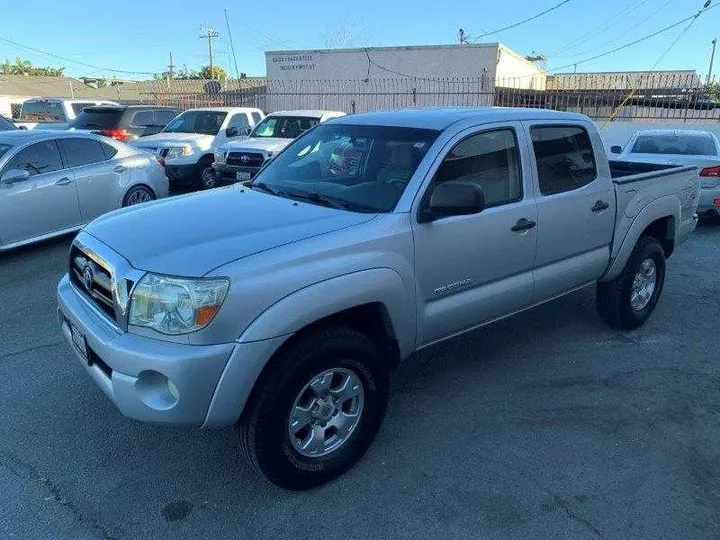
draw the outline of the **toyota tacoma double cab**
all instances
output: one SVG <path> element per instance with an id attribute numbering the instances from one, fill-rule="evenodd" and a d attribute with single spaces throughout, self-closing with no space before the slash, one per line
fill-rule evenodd
<path id="1" fill-rule="evenodd" d="M 69 271 L 58 284 L 59 322 L 63 333 L 87 373 L 124 415 L 141 421 L 214 427 L 236 425 L 243 454 L 274 483 L 289 489 L 308 489 L 337 477 L 358 462 L 374 440 L 387 409 L 390 371 L 418 350 L 588 286 L 596 286 L 599 315 L 613 327 L 631 330 L 643 324 L 655 309 L 665 282 L 666 260 L 696 227 L 699 183 L 696 167 L 656 168 L 649 164 L 608 162 L 596 125 L 584 115 L 535 109 L 469 108 L 386 111 L 348 116 L 324 122 L 293 141 L 248 184 L 239 184 L 188 197 L 162 200 L 104 215 L 85 227 L 70 246 Z"/>

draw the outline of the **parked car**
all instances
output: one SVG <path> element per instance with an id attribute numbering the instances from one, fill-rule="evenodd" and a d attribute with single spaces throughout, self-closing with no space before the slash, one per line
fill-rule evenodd
<path id="1" fill-rule="evenodd" d="M 319 125 L 292 142 L 257 175 L 249 187 L 230 187 L 105 216 L 90 224 L 72 243 L 69 273 L 58 284 L 61 330 L 91 377 L 125 415 L 142 421 L 219 426 L 237 424 L 243 453 L 276 484 L 291 489 L 310 488 L 334 478 L 353 466 L 370 446 L 382 422 L 388 400 L 388 372 L 415 351 L 596 283 L 599 314 L 612 326 L 631 330 L 643 324 L 654 310 L 663 289 L 666 259 L 692 232 L 697 224 L 698 176 L 694 166 L 653 171 L 653 165 L 628 163 L 616 170 L 608 163 L 596 125 L 584 115 L 535 109 L 466 108 L 389 111 L 348 116 Z M 138 231 L 153 231 L 139 242 Z"/>
<path id="2" fill-rule="evenodd" d="M 13 124 L 13 123 L 2 116 L 0 116 L 0 131 L 10 131 L 19 129 Z"/>
<path id="3" fill-rule="evenodd" d="M 22 103 L 19 115 L 15 122 L 16 126 L 22 129 L 34 129 L 38 127 L 45 129 L 64 130 L 82 111 L 86 107 L 98 105 L 119 105 L 110 101 L 100 101 L 76 99 L 54 98 L 39 98 L 37 99 L 28 99 Z"/>
<path id="4" fill-rule="evenodd" d="M 333 111 L 310 110 L 306 111 L 281 111 L 270 114 L 254 128 L 249 137 L 241 140 L 231 141 L 217 148 L 213 167 L 219 184 L 225 184 L 251 180 L 257 173 L 266 161 L 274 156 L 284 148 L 295 138 L 318 124 L 333 118 L 345 116 L 345 112 Z"/>
<path id="5" fill-rule="evenodd" d="M 0 132 L 0 251 L 75 231 L 102 214 L 121 207 L 129 206 L 167 196 L 168 184 L 162 168 L 153 157 L 114 140 L 89 134 L 78 134 L 65 131 L 16 130 Z"/>
<path id="6" fill-rule="evenodd" d="M 145 136 L 157 134 L 182 111 L 176 108 L 158 106 L 135 105 L 131 106 L 97 106 L 84 108 L 77 118 L 70 123 L 68 129 L 75 131 L 82 131 L 101 135 L 121 141 L 126 142 Z"/>
<path id="7" fill-rule="evenodd" d="M 720 142 L 716 136 L 710 132 L 694 130 L 643 130 L 636 133 L 630 140 L 624 149 L 620 146 L 611 146 L 611 152 L 618 155 L 618 159 L 631 162 L 640 162 L 673 165 L 690 165 L 698 167 L 700 179 L 700 195 L 698 213 L 705 216 L 720 216 Z"/>
<path id="8" fill-rule="evenodd" d="M 164 165 L 172 188 L 192 186 L 198 189 L 208 189 L 215 186 L 215 176 L 211 167 L 214 159 L 214 149 L 223 145 L 229 138 L 246 135 L 250 132 L 252 128 L 264 118 L 264 114 L 260 109 L 241 107 L 217 107 L 192 109 L 185 111 L 168 124 L 160 133 L 131 142 L 134 147 L 140 148 L 155 154 Z"/>

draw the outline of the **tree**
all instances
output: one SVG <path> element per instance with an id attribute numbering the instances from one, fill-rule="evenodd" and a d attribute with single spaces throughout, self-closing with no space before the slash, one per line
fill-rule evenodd
<path id="1" fill-rule="evenodd" d="M 715 82 L 706 86 L 705 91 L 709 97 L 715 101 L 720 103 L 720 82 Z"/>
<path id="2" fill-rule="evenodd" d="M 200 79 L 227 80 L 227 74 L 223 68 L 218 66 L 213 66 L 211 74 L 210 70 L 210 65 L 201 68 L 198 74 Z"/>
<path id="3" fill-rule="evenodd" d="M 9 59 L 5 59 L 0 65 L 0 74 L 7 75 L 18 75 L 41 76 L 50 76 L 61 77 L 65 68 L 37 67 L 33 66 L 31 61 L 17 57 L 12 64 Z"/>

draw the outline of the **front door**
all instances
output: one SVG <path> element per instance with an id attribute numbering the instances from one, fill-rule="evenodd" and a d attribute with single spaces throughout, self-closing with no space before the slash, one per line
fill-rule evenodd
<path id="1" fill-rule="evenodd" d="M 468 181 L 477 183 L 485 194 L 486 208 L 478 214 L 448 217 L 427 223 L 419 223 L 413 216 L 418 300 L 418 345 L 424 345 L 513 312 L 530 304 L 533 294 L 533 272 L 536 256 L 537 218 L 532 184 L 524 179 L 523 171 L 529 166 L 528 148 L 520 143 L 519 125 L 503 125 L 481 130 L 477 128 L 465 131 L 450 142 L 443 160 L 437 167 L 420 204 L 425 204 L 435 186 L 446 181 Z"/>
<path id="2" fill-rule="evenodd" d="M 33 144 L 18 151 L 6 164 L 0 174 L 12 169 L 28 170 L 30 177 L 26 180 L 7 185 L 0 185 L 0 237 L 5 244 L 25 241 L 36 237 L 81 225 L 81 220 L 77 195 L 72 171 L 64 169 L 56 140 L 49 140 Z"/>
<path id="3" fill-rule="evenodd" d="M 526 125 L 533 148 L 534 162 L 532 169 L 537 178 L 538 238 L 538 264 L 535 273 L 535 302 L 543 301 L 594 281 L 603 273 L 608 263 L 615 220 L 615 194 L 607 165 L 600 167 L 602 156 L 597 156 L 592 148 L 603 148 L 600 139 L 592 142 L 588 129 L 580 124 L 553 124 L 531 123 Z"/>

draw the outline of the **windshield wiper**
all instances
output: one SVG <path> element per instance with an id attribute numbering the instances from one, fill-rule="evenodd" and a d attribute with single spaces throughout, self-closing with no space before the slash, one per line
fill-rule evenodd
<path id="1" fill-rule="evenodd" d="M 272 195 L 284 197 L 287 195 L 282 191 L 272 187 L 265 183 L 261 182 L 253 182 L 250 188 L 257 188 L 262 191 L 263 191 Z"/>

